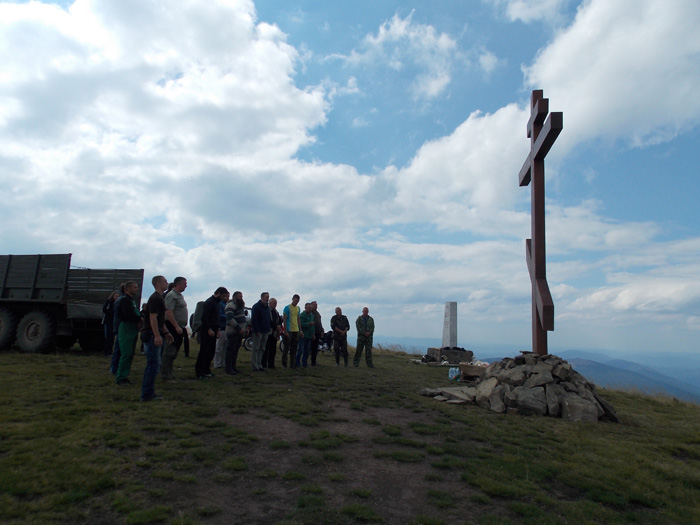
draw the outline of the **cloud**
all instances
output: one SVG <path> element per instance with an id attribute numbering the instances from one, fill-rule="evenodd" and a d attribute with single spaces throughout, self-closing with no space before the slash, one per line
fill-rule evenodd
<path id="1" fill-rule="evenodd" d="M 495 0 L 499 4 L 505 3 L 506 7 L 506 13 L 509 20 L 514 21 L 518 20 L 527 23 L 540 20 L 551 21 L 558 19 L 564 6 L 567 4 L 567 0 Z"/>
<path id="2" fill-rule="evenodd" d="M 494 71 L 497 67 L 499 63 L 499 60 L 495 54 L 487 50 L 483 50 L 479 56 L 479 64 L 483 72 L 488 75 Z"/>
<path id="3" fill-rule="evenodd" d="M 307 131 L 325 120 L 326 102 L 320 89 L 297 90 L 289 81 L 298 53 L 284 42 L 283 33 L 268 24 L 254 24 L 254 10 L 251 2 L 209 4 L 205 7 L 184 1 L 180 10 L 160 10 L 155 3 L 146 3 L 131 11 L 125 3 L 75 3 L 68 12 L 35 3 L 12 6 L 13 20 L 1 37 L 4 51 L 0 74 L 8 79 L 1 88 L 3 100 L 11 101 L 11 116 L 5 117 L 6 127 L 25 141 L 51 142 L 59 132 L 98 147 L 119 144 L 118 155 L 139 156 L 169 151 L 180 156 L 192 151 L 231 157 L 253 151 L 265 157 L 286 158 L 312 139 Z M 22 26 L 41 33 L 39 48 L 24 46 L 16 33 Z M 26 60 L 31 60 L 32 67 L 26 68 Z"/>
<path id="4" fill-rule="evenodd" d="M 365 118 L 361 117 L 354 117 L 352 121 L 351 126 L 354 128 L 359 128 L 366 127 L 370 124 Z"/>
<path id="5" fill-rule="evenodd" d="M 212 2 L 204 6 L 185 1 L 176 10 L 161 10 L 156 3 L 142 3 L 130 10 L 128 3 L 77 2 L 67 11 L 42 4 L 0 5 L 0 50 L 1 99 L 0 166 L 22 166 L 22 177 L 13 177 L 10 189 L 18 198 L 7 207 L 32 206 L 38 210 L 23 225 L 37 231 L 57 213 L 71 217 L 72 234 L 113 243 L 113 236 L 122 237 L 114 222 L 148 223 L 164 216 L 164 228 L 138 227 L 126 243 L 142 237 L 170 238 L 184 232 L 208 239 L 222 235 L 221 223 L 231 226 L 231 220 L 218 220 L 232 203 L 238 208 L 240 218 L 233 227 L 237 231 L 279 232 L 284 229 L 265 216 L 265 206 L 278 205 L 282 211 L 309 199 L 302 186 L 315 166 L 288 169 L 290 156 L 314 139 L 309 131 L 325 121 L 328 105 L 322 88 L 298 89 L 290 81 L 297 55 L 277 27 L 256 22 L 252 2 Z M 302 231 L 313 229 L 328 206 L 323 202 L 309 204 Z M 334 180 L 343 167 L 328 167 L 323 184 Z M 24 45 L 33 34 L 36 45 Z"/>
<path id="6" fill-rule="evenodd" d="M 612 252 L 601 259 L 578 265 L 573 259 L 566 263 L 572 270 L 579 269 L 578 279 L 585 281 L 589 274 L 600 274 L 604 279 L 604 285 L 590 288 L 568 289 L 561 305 L 564 319 L 607 319 L 611 316 L 626 322 L 634 322 L 635 316 L 643 316 L 651 320 L 656 313 L 674 317 L 674 323 L 683 323 L 688 316 L 693 316 L 700 305 L 700 287 L 694 277 L 700 269 L 698 262 L 700 255 L 700 237 L 678 241 L 654 242 L 631 244 L 619 252 Z M 559 263 L 554 263 L 552 273 L 571 282 L 577 277 L 570 272 L 568 276 L 562 275 Z"/>
<path id="7" fill-rule="evenodd" d="M 598 311 L 602 314 L 612 311 L 627 311 L 636 310 L 642 312 L 677 312 L 688 309 L 688 306 L 696 307 L 700 302 L 700 285 L 695 283 L 672 278 L 653 278 L 649 276 L 629 276 L 629 280 L 624 286 L 608 287 L 595 291 L 576 300 L 570 306 L 570 310 L 579 310 Z"/>
<path id="8" fill-rule="evenodd" d="M 619 138 L 636 147 L 667 141 L 700 122 L 700 99 L 696 96 L 700 89 L 700 34 L 697 30 L 697 23 L 700 18 L 700 3 L 690 0 L 665 3 L 654 0 L 624 0 L 613 2 L 605 0 L 592 0 L 582 4 L 573 23 L 559 34 L 552 43 L 540 52 L 533 64 L 524 68 L 526 85 L 545 89 L 545 96 L 551 99 L 551 109 L 565 112 L 565 131 L 557 142 L 557 148 L 564 152 L 581 142 L 602 137 L 614 140 Z"/>
<path id="9" fill-rule="evenodd" d="M 523 226 L 529 222 L 527 217 L 513 211 L 523 192 L 518 188 L 517 175 L 528 151 L 528 142 L 525 136 L 525 126 L 528 116 L 523 109 L 511 104 L 491 114 L 473 113 L 450 135 L 424 144 L 405 169 L 388 168 L 384 174 L 396 189 L 395 220 L 434 223 L 440 228 L 474 232 L 480 234 L 518 234 L 524 232 Z"/>
<path id="10" fill-rule="evenodd" d="M 353 51 L 347 56 L 336 55 L 335 58 L 341 58 L 350 66 L 376 67 L 384 65 L 396 72 L 404 72 L 410 79 L 411 90 L 416 99 L 430 99 L 442 94 L 451 81 L 451 70 L 458 44 L 446 33 L 437 34 L 433 26 L 413 23 L 413 12 L 403 19 L 397 13 L 388 21 L 383 23 L 376 34 L 370 34 L 365 37 L 359 49 Z"/>
<path id="11" fill-rule="evenodd" d="M 547 208 L 547 227 L 548 251 L 553 254 L 577 251 L 623 251 L 635 246 L 643 245 L 652 241 L 660 232 L 659 226 L 650 221 L 644 222 L 623 222 L 605 218 L 598 213 L 599 201 L 588 200 L 582 202 L 578 205 L 563 207 L 551 202 Z"/>

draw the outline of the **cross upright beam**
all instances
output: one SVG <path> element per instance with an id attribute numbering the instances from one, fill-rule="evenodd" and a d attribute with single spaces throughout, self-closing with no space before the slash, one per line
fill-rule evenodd
<path id="1" fill-rule="evenodd" d="M 554 306 L 546 277 L 545 220 L 545 176 L 544 159 L 563 128 L 563 114 L 559 112 L 549 113 L 549 100 L 543 97 L 543 90 L 533 90 L 531 97 L 531 116 L 527 125 L 527 137 L 531 139 L 531 150 L 522 167 L 518 177 L 520 186 L 531 185 L 531 239 L 526 239 L 526 259 L 532 285 L 532 341 L 533 351 L 539 355 L 547 355 L 547 331 L 554 331 Z"/>

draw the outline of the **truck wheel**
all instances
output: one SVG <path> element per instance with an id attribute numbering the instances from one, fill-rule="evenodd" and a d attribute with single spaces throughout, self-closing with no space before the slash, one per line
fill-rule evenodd
<path id="1" fill-rule="evenodd" d="M 287 351 L 287 344 L 288 346 L 287 340 L 283 337 L 280 342 L 280 343 L 279 347 L 281 352 L 283 352 Z"/>
<path id="2" fill-rule="evenodd" d="M 17 344 L 22 351 L 31 353 L 45 351 L 54 343 L 55 331 L 55 321 L 48 313 L 38 310 L 27 313 L 20 321 L 17 330 Z"/>
<path id="3" fill-rule="evenodd" d="M 244 344 L 244 348 L 249 351 L 252 351 L 253 347 L 253 338 L 251 337 L 249 337 L 245 339 Z"/>
<path id="4" fill-rule="evenodd" d="M 9 309 L 0 307 L 0 349 L 9 348 L 15 340 L 17 325 L 17 319 L 15 313 Z"/>

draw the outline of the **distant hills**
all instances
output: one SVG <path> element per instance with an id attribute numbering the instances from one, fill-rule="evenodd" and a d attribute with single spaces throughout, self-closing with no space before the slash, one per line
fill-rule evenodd
<path id="1" fill-rule="evenodd" d="M 700 354 L 665 352 L 661 351 L 653 354 L 593 349 L 552 350 L 552 352 L 567 360 L 575 369 L 590 381 L 600 387 L 639 391 L 648 394 L 662 393 L 679 399 L 700 403 Z M 403 338 L 375 336 L 375 343 L 385 346 L 398 345 L 408 353 L 424 354 L 428 347 L 439 347 L 442 341 L 435 339 Z M 491 362 L 500 360 L 504 357 L 513 357 L 521 351 L 514 345 L 482 344 L 477 346 L 464 346 L 475 352 L 475 359 Z"/>
<path id="2" fill-rule="evenodd" d="M 664 393 L 680 399 L 696 402 L 700 402 L 700 389 L 697 385 L 689 384 L 655 370 L 633 362 L 622 360 L 614 360 L 604 363 L 581 359 L 568 359 L 573 368 L 589 380 L 599 386 L 627 390 L 636 390 L 649 394 Z"/>

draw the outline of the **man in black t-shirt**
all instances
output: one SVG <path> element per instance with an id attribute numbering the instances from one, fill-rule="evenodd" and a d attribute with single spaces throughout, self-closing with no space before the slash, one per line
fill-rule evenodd
<path id="1" fill-rule="evenodd" d="M 172 343 L 173 338 L 165 326 L 165 303 L 163 294 L 167 288 L 168 283 L 165 277 L 158 275 L 151 280 L 155 290 L 149 298 L 145 308 L 144 321 L 141 338 L 145 348 L 147 362 L 143 377 L 141 397 L 141 401 L 159 400 L 163 397 L 154 392 L 155 379 L 160 369 L 163 344 L 163 338 Z"/>

